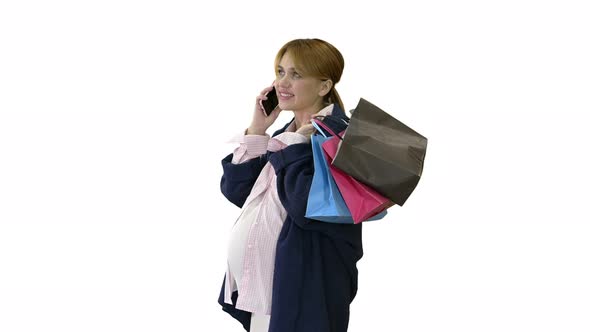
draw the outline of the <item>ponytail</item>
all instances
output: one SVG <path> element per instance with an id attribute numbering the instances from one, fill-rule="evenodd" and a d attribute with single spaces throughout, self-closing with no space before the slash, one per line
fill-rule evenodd
<path id="1" fill-rule="evenodd" d="M 345 110 L 343 103 L 335 87 L 333 87 L 327 96 L 328 97 L 327 100 L 328 103 L 333 103 L 337 104 L 344 113 L 346 113 Z"/>

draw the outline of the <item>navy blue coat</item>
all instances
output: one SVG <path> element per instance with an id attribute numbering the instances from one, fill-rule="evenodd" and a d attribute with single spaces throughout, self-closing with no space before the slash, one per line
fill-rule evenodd
<path id="1" fill-rule="evenodd" d="M 271 152 L 243 163 L 235 165 L 231 163 L 232 153 L 222 160 L 222 164 L 224 172 L 221 181 L 221 190 L 228 200 L 238 206 L 242 207 L 263 167 L 269 161 L 276 171 L 278 195 L 288 214 L 277 241 L 273 287 L 271 316 L 269 332 L 347 332 L 349 317 L 349 307 L 357 292 L 358 271 L 355 264 L 363 256 L 362 243 L 362 224 L 337 224 L 321 222 L 305 218 L 307 199 L 314 171 L 311 143 L 292 144 L 278 152 Z M 240 322 L 248 332 L 250 327 L 251 313 L 234 308 L 238 295 L 237 291 L 232 294 L 233 305 L 224 303 L 224 279 L 218 301 L 224 310 Z M 336 104 L 332 114 L 323 121 L 337 133 L 347 127 L 339 118 L 349 119 Z M 287 129 L 288 124 L 273 134 L 275 136 Z"/>

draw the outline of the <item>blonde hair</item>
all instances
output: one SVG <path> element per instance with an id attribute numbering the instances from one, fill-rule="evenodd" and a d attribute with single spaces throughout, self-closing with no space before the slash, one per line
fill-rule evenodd
<path id="1" fill-rule="evenodd" d="M 338 104 L 341 110 L 345 111 L 344 106 L 335 86 L 339 82 L 343 72 L 344 66 L 344 59 L 341 53 L 334 46 L 329 43 L 319 39 L 295 39 L 285 44 L 278 52 L 275 58 L 274 68 L 277 75 L 280 61 L 285 53 L 289 52 L 290 57 L 293 59 L 295 65 L 302 75 L 309 76 L 322 80 L 332 79 L 333 85 L 329 93 L 324 96 L 324 102 Z"/>

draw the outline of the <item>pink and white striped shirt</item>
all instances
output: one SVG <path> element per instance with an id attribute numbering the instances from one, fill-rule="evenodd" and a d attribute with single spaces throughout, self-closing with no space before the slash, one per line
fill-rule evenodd
<path id="1" fill-rule="evenodd" d="M 224 301 L 232 305 L 231 296 L 234 291 L 239 290 L 239 294 L 235 307 L 238 309 L 258 314 L 271 315 L 272 288 L 277 240 L 287 214 L 278 196 L 275 172 L 270 161 L 263 168 L 242 208 L 242 213 L 234 225 L 229 242 Z M 231 142 L 239 142 L 240 146 L 234 151 L 232 163 L 237 164 L 257 157 L 269 151 L 278 151 L 292 144 L 309 142 L 309 138 L 295 132 L 294 121 L 284 132 L 271 139 L 268 135 L 239 135 Z M 320 115 L 330 115 L 333 108 L 333 103 L 320 111 Z"/>

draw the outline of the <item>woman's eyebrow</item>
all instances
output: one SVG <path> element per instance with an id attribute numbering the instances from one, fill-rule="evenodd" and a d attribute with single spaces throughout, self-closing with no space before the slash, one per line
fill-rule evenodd
<path id="1" fill-rule="evenodd" d="M 293 71 L 297 71 L 298 70 L 293 67 L 290 67 L 289 70 Z M 285 69 L 280 65 L 278 65 L 278 68 L 283 69 Z"/>

